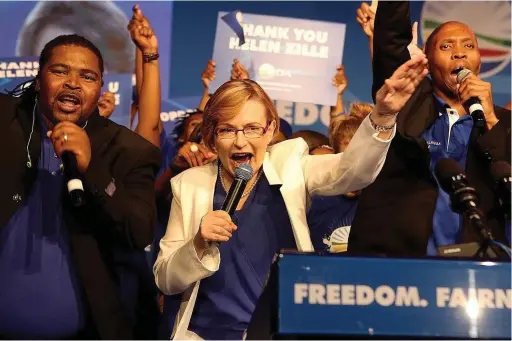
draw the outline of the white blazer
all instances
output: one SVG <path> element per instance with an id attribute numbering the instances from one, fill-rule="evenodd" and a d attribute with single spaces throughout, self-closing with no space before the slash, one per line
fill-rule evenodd
<path id="1" fill-rule="evenodd" d="M 270 185 L 281 184 L 281 191 L 290 219 L 298 251 L 313 251 L 306 216 L 313 195 L 333 196 L 361 189 L 372 183 L 379 173 L 384 163 L 391 139 L 385 141 L 378 138 L 378 134 L 371 126 L 367 117 L 361 125 L 352 139 L 345 153 L 329 155 L 308 155 L 308 146 L 302 138 L 289 140 L 276 144 L 266 153 L 263 165 L 263 170 Z M 192 241 L 198 231 L 202 217 L 213 210 L 213 199 L 218 170 L 214 163 L 200 167 L 192 168 L 171 179 L 173 198 L 168 226 L 165 236 L 160 240 L 160 252 L 154 266 L 154 273 L 157 285 L 162 292 L 169 295 L 183 293 L 182 301 L 173 332 L 175 339 L 190 339 L 198 337 L 188 329 L 201 279 L 211 276 L 220 268 L 220 253 L 215 245 L 204 251 L 203 258 L 199 260 Z"/>

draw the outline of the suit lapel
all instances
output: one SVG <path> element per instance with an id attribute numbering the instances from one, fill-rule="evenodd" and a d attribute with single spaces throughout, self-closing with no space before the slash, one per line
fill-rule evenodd
<path id="1" fill-rule="evenodd" d="M 404 107 L 400 112 L 397 119 L 397 126 L 398 132 L 407 137 L 420 137 L 423 132 L 437 119 L 437 112 L 433 96 L 431 81 L 428 79 L 424 79 L 417 90 L 407 102 Z"/>
<path id="2" fill-rule="evenodd" d="M 187 194 L 187 192 L 195 194 L 191 196 L 191 201 L 189 201 L 190 208 L 184 211 L 192 212 L 191 217 L 194 217 L 193 225 L 195 230 L 193 231 L 194 235 L 198 230 L 202 219 L 208 212 L 213 210 L 213 200 L 218 171 L 218 162 L 213 162 L 208 166 L 203 168 L 205 172 L 205 176 L 197 177 L 197 181 L 193 185 L 196 190 L 192 190 L 188 191 L 188 188 L 182 188 L 182 197 Z M 189 218 L 184 217 L 184 221 Z M 186 222 L 184 225 L 187 226 Z"/>
<path id="3" fill-rule="evenodd" d="M 0 202 L 2 209 L 0 212 L 0 230 L 4 227 L 23 201 L 27 199 L 37 175 L 37 167 L 41 149 L 41 131 L 38 117 L 33 117 L 34 100 L 25 98 L 21 100 L 9 98 L 5 106 L 5 115 L 11 117 L 3 117 L 5 124 L 2 128 L 4 133 L 0 137 L 0 144 L 8 150 L 0 156 L 0 164 L 5 165 L 0 182 L 1 193 Z M 30 159 L 30 168 L 27 164 Z"/>
<path id="4" fill-rule="evenodd" d="M 89 137 L 91 146 L 91 150 L 93 157 L 98 156 L 103 149 L 107 147 L 111 140 L 114 138 L 115 134 L 112 134 L 113 129 L 105 129 L 110 124 L 109 120 L 104 118 L 99 115 L 98 109 L 97 108 L 89 118 L 85 130 Z"/>
<path id="5" fill-rule="evenodd" d="M 266 177 L 270 185 L 282 185 L 283 183 L 276 170 L 272 164 L 270 160 L 270 155 L 268 151 L 267 153 L 266 151 L 263 165 L 263 169 Z"/>
<path id="6" fill-rule="evenodd" d="M 281 194 L 285 203 L 292 227 L 298 251 L 313 251 L 313 247 L 310 238 L 308 226 L 306 221 L 305 202 L 306 198 L 303 192 L 305 185 L 297 186 L 295 181 L 304 181 L 303 176 L 301 172 L 296 172 L 301 168 L 293 169 L 287 166 L 291 163 L 289 162 L 276 169 L 270 160 L 269 153 L 266 153 L 263 168 L 268 181 L 270 185 L 282 185 L 280 189 Z M 286 159 L 290 156 L 287 155 L 282 157 Z M 293 167 L 299 166 L 293 162 Z M 279 156 L 275 159 L 280 160 Z M 283 178 L 287 180 L 283 182 Z M 296 151 L 291 152 L 296 154 Z"/>

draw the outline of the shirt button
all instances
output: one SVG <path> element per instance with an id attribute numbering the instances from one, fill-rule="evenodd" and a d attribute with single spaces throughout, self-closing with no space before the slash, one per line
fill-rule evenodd
<path id="1" fill-rule="evenodd" d="M 54 177 L 56 175 L 56 171 L 54 171 L 51 173 Z"/>
<path id="2" fill-rule="evenodd" d="M 57 154 L 55 152 L 54 154 L 54 158 L 57 158 Z"/>
<path id="3" fill-rule="evenodd" d="M 14 196 L 13 194 L 13 201 L 18 202 L 20 202 L 22 199 L 21 194 L 20 196 L 17 192 Z"/>

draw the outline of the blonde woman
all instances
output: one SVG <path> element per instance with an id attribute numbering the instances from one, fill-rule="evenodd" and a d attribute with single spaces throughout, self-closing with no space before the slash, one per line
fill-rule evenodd
<path id="1" fill-rule="evenodd" d="M 396 116 L 426 72 L 424 58 L 417 58 L 409 61 L 396 71 L 379 92 L 375 110 L 363 121 L 344 154 L 309 156 L 307 144 L 301 138 L 285 141 L 268 148 L 270 142 L 279 129 L 279 119 L 272 101 L 258 84 L 249 80 L 238 80 L 227 82 L 214 93 L 205 109 L 202 131 L 205 144 L 219 155 L 216 163 L 190 169 L 172 179 L 173 200 L 167 231 L 160 244 L 161 250 L 154 267 L 156 282 L 161 291 L 167 294 L 184 294 L 174 331 L 174 339 L 242 339 L 270 268 L 273 255 L 281 248 L 292 248 L 302 251 L 313 251 L 306 219 L 306 213 L 313 195 L 336 195 L 361 189 L 374 181 L 384 162 L 394 131 Z M 233 180 L 236 167 L 242 163 L 249 163 L 255 171 L 232 218 L 220 209 Z"/>

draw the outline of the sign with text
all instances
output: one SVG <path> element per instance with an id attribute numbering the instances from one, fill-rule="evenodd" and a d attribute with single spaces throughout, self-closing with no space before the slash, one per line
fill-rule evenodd
<path id="1" fill-rule="evenodd" d="M 336 99 L 336 88 L 332 86 L 331 80 L 336 71 L 336 66 L 342 63 L 346 24 L 271 16 L 248 14 L 238 15 L 244 30 L 245 43 L 240 46 L 240 39 L 233 30 L 222 18 L 228 12 L 219 12 L 218 17 L 213 55 L 213 59 L 216 63 L 217 77 L 210 87 L 212 91 L 228 80 L 233 61 L 236 57 L 249 72 L 249 77 L 259 83 L 267 92 L 273 100 L 299 101 L 305 103 L 329 105 L 335 105 Z"/>
<path id="2" fill-rule="evenodd" d="M 11 91 L 20 84 L 35 78 L 37 76 L 39 68 L 39 61 L 38 57 L 0 57 L 0 92 L 3 93 Z"/>
<path id="3" fill-rule="evenodd" d="M 510 262 L 500 262 L 440 259 L 370 258 L 336 255 L 319 256 L 302 254 L 282 254 L 278 259 L 278 297 L 279 311 L 278 332 L 282 334 L 331 335 L 341 335 L 412 338 L 470 338 L 511 339 L 511 315 L 512 295 L 510 278 L 511 274 Z"/>
<path id="4" fill-rule="evenodd" d="M 102 93 L 108 91 L 113 93 L 115 97 L 115 108 L 110 118 L 113 121 L 124 126 L 129 127 L 129 119 L 132 100 L 132 74 L 127 73 L 125 74 L 105 74 L 103 79 L 104 83 L 102 89 Z"/>

